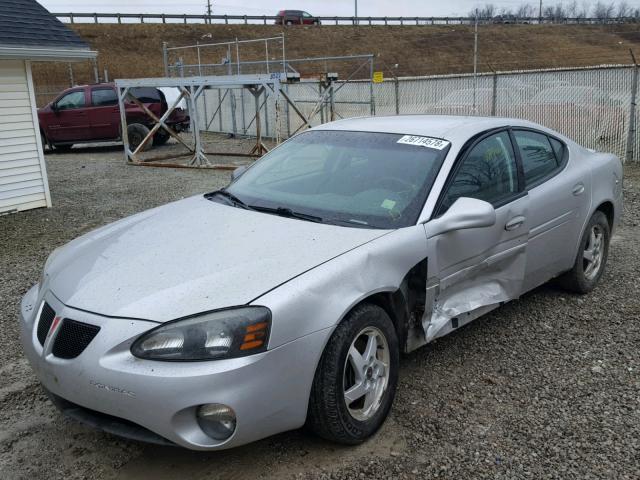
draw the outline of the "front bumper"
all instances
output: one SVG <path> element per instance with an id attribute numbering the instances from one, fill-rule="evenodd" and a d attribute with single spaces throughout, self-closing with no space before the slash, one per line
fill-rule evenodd
<path id="1" fill-rule="evenodd" d="M 28 359 L 44 387 L 56 396 L 85 409 L 132 422 L 174 443 L 191 449 L 210 450 L 234 447 L 287 430 L 298 428 L 304 424 L 312 380 L 323 348 L 330 333 L 329 329 L 319 331 L 260 354 L 235 359 L 198 362 L 164 362 L 144 360 L 132 356 L 129 349 L 136 337 L 158 324 L 150 321 L 104 317 L 65 306 L 50 291 L 41 296 L 37 284 L 24 296 L 21 307 L 21 339 Z M 36 336 L 37 310 L 44 298 L 59 316 L 99 326 L 100 331 L 79 356 L 69 360 L 58 358 L 41 346 Z M 236 413 L 237 421 L 234 435 L 222 442 L 212 439 L 200 429 L 195 416 L 198 406 L 209 403 L 220 403 L 230 406 Z"/>

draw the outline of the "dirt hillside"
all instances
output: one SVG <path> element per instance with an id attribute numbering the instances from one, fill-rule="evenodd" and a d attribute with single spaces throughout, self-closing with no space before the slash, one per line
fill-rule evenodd
<path id="1" fill-rule="evenodd" d="M 161 44 L 166 41 L 173 46 L 254 38 L 285 34 L 287 59 L 329 55 L 377 54 L 376 69 L 400 76 L 472 72 L 473 52 L 473 28 L 465 26 L 350 26 L 290 27 L 251 25 L 140 24 L 118 25 L 74 24 L 70 26 L 95 49 L 99 51 L 99 71 L 107 69 L 111 78 L 158 76 L 163 74 Z M 522 69 L 622 63 L 630 63 L 629 48 L 634 49 L 640 60 L 640 25 L 583 26 L 553 25 L 489 25 L 479 27 L 479 67 L 480 71 Z M 41 91 L 69 85 L 69 70 L 66 64 L 49 65 L 39 64 L 34 69 L 37 88 Z M 93 67 L 87 62 L 73 65 L 74 82 L 79 83 L 93 82 Z M 336 64 L 321 67 L 338 71 L 344 77 L 354 65 Z M 259 51 L 241 50 L 244 59 L 264 54 L 264 45 Z M 220 62 L 222 52 L 210 52 L 211 58 L 203 58 L 203 62 Z M 281 58 L 277 53 L 272 52 L 272 57 Z M 196 59 L 185 58 L 186 64 Z"/>

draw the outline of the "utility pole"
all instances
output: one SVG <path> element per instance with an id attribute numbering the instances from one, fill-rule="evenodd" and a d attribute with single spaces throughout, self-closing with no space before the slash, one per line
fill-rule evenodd
<path id="1" fill-rule="evenodd" d="M 542 0 L 540 0 L 539 5 L 539 23 L 542 23 Z"/>
<path id="2" fill-rule="evenodd" d="M 212 14 L 212 5 L 211 0 L 207 0 L 207 15 L 210 17 Z M 207 23 L 211 23 L 211 18 L 208 18 Z"/>
<path id="3" fill-rule="evenodd" d="M 354 0 L 355 4 L 355 19 L 354 23 L 357 24 L 358 24 L 358 18 L 357 20 L 358 14 L 358 4 L 357 0 Z"/>

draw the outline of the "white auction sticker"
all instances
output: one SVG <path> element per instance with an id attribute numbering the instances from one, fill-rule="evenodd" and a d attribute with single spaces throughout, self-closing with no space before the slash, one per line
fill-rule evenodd
<path id="1" fill-rule="evenodd" d="M 445 140 L 429 137 L 409 135 L 405 135 L 397 141 L 397 143 L 404 144 L 433 148 L 438 150 L 442 150 L 448 146 L 449 146 L 450 142 Z"/>

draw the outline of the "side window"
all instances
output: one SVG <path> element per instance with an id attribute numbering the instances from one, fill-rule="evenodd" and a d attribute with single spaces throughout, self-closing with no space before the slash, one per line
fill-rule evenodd
<path id="1" fill-rule="evenodd" d="M 444 197 L 440 213 L 446 211 L 459 197 L 468 197 L 483 200 L 496 205 L 509 198 L 518 192 L 518 178 L 515 157 L 508 132 L 502 132 L 486 138 L 476 145 L 466 156 L 455 175 Z"/>
<path id="2" fill-rule="evenodd" d="M 563 159 L 564 155 L 564 148 L 565 148 L 563 143 L 553 138 L 549 137 L 549 140 L 551 144 L 555 154 L 558 164 L 562 164 Z"/>
<path id="3" fill-rule="evenodd" d="M 65 95 L 56 102 L 57 109 L 62 110 L 80 108 L 85 106 L 85 96 L 84 91 L 75 91 L 69 93 Z"/>
<path id="4" fill-rule="evenodd" d="M 530 131 L 519 131 L 515 130 L 514 134 L 522 161 L 526 187 L 529 187 L 538 181 L 549 175 L 558 167 L 559 163 L 556 159 L 556 155 L 547 136 L 543 134 Z"/>
<path id="5" fill-rule="evenodd" d="M 95 89 L 91 91 L 92 105 L 95 106 L 102 106 L 115 105 L 118 103 L 117 96 L 115 90 L 110 88 L 106 89 L 105 88 L 101 89 Z"/>

